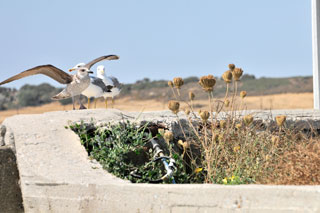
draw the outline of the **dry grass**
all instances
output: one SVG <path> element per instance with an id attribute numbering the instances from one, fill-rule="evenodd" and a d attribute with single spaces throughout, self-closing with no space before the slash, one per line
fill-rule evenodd
<path id="1" fill-rule="evenodd" d="M 248 109 L 311 109 L 313 106 L 313 93 L 300 93 L 296 94 L 292 93 L 293 94 L 281 94 L 261 96 L 251 96 L 246 97 L 245 102 Z M 121 110 L 130 111 L 148 111 L 163 110 L 167 110 L 167 103 L 154 100 L 136 100 L 125 97 L 127 98 L 117 99 L 114 107 Z M 0 111 L 0 123 L 7 117 L 19 114 L 36 114 L 53 111 L 66 110 L 71 110 L 73 105 L 68 105 L 64 106 L 57 102 L 46 104 L 46 105 L 34 107 L 28 107 L 22 108 L 18 110 L 12 110 Z M 207 105 L 207 100 L 194 100 L 195 109 L 203 108 L 201 107 Z M 104 108 L 104 102 L 98 100 L 97 108 Z M 181 107 L 184 107 L 183 103 Z"/>

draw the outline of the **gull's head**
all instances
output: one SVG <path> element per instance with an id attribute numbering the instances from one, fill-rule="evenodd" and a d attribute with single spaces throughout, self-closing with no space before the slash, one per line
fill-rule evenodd
<path id="1" fill-rule="evenodd" d="M 72 68 L 68 70 L 71 71 L 69 72 L 76 70 L 77 70 L 85 66 L 85 63 L 79 63 L 77 64 Z"/>
<path id="2" fill-rule="evenodd" d="M 97 74 L 100 75 L 104 75 L 105 73 L 105 67 L 103 65 L 99 65 L 97 68 Z"/>
<path id="3" fill-rule="evenodd" d="M 93 74 L 93 72 L 87 68 L 85 67 L 76 67 L 75 69 L 71 69 L 69 70 L 70 72 L 74 70 L 78 71 L 77 72 L 77 76 L 81 77 L 80 78 L 90 75 L 88 74 Z"/>

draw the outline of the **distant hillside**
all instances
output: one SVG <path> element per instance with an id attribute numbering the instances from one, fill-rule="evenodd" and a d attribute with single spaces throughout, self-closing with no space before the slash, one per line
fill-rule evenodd
<path id="1" fill-rule="evenodd" d="M 252 75 L 244 75 L 239 83 L 239 87 L 238 91 L 244 90 L 247 91 L 248 95 L 255 96 L 275 94 L 286 93 L 299 93 L 312 92 L 312 77 L 301 77 L 279 78 L 261 78 L 257 79 Z M 57 88 L 45 83 L 36 86 L 32 85 L 25 85 L 18 90 L 0 87 L 0 110 L 11 109 L 28 106 L 36 106 L 52 102 L 51 97 L 61 91 L 61 88 Z M 168 87 L 167 80 L 150 81 L 147 77 L 132 84 L 125 84 L 119 97 L 128 97 L 139 100 L 153 99 L 165 101 L 173 98 L 170 87 Z M 198 83 L 199 79 L 198 77 L 190 77 L 184 79 L 184 85 L 181 90 L 181 95 L 187 99 L 189 91 L 193 91 L 196 95 L 196 99 L 207 99 L 207 94 L 203 92 Z M 217 81 L 214 92 L 214 96 L 219 97 L 224 97 L 226 86 L 222 79 L 217 79 Z M 61 101 L 62 104 L 67 104 L 71 103 L 71 99 Z"/>

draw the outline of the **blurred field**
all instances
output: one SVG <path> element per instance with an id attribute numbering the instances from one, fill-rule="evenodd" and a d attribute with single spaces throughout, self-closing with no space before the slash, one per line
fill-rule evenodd
<path id="1" fill-rule="evenodd" d="M 245 98 L 245 106 L 249 109 L 309 109 L 313 108 L 313 93 L 288 93 L 286 94 L 280 94 L 260 96 L 253 96 Z M 155 100 L 132 100 L 129 98 L 116 99 L 114 108 L 126 111 L 148 111 L 163 110 L 167 110 L 167 102 L 163 102 Z M 58 102 L 48 104 L 44 105 L 35 107 L 27 107 L 19 109 L 12 110 L 0 111 L 0 123 L 7 117 L 18 114 L 37 114 L 45 112 L 53 111 L 68 110 L 72 110 L 72 105 L 67 105 L 63 106 Z M 194 102 L 195 108 L 207 108 L 208 100 L 195 100 Z M 97 108 L 104 108 L 104 102 L 98 100 Z M 109 107 L 111 107 L 111 100 L 109 103 Z"/>

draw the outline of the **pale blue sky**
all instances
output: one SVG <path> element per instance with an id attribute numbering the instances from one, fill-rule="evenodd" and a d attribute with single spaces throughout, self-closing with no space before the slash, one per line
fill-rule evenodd
<path id="1" fill-rule="evenodd" d="M 0 77 L 1 81 L 15 74 L 38 65 L 51 64 L 65 70 L 80 62 L 86 62 L 98 56 L 109 54 L 116 54 L 120 56 L 120 60 L 103 62 L 108 73 L 118 77 L 123 83 L 131 83 L 148 76 L 151 79 L 170 79 L 176 76 L 186 77 L 212 74 L 219 77 L 227 68 L 227 64 L 234 63 L 243 69 L 247 73 L 258 76 L 278 77 L 302 75 L 312 75 L 311 10 L 311 1 L 307 0 L 195 0 L 124 0 L 102 1 L 92 0 L 88 1 L 76 0 L 30 0 L 26 1 L 16 0 L 5 1 L 0 0 Z M 26 83 L 36 84 L 44 82 L 48 82 L 56 86 L 61 85 L 44 76 L 34 76 L 29 78 L 10 83 L 6 87 L 19 87 Z"/>

